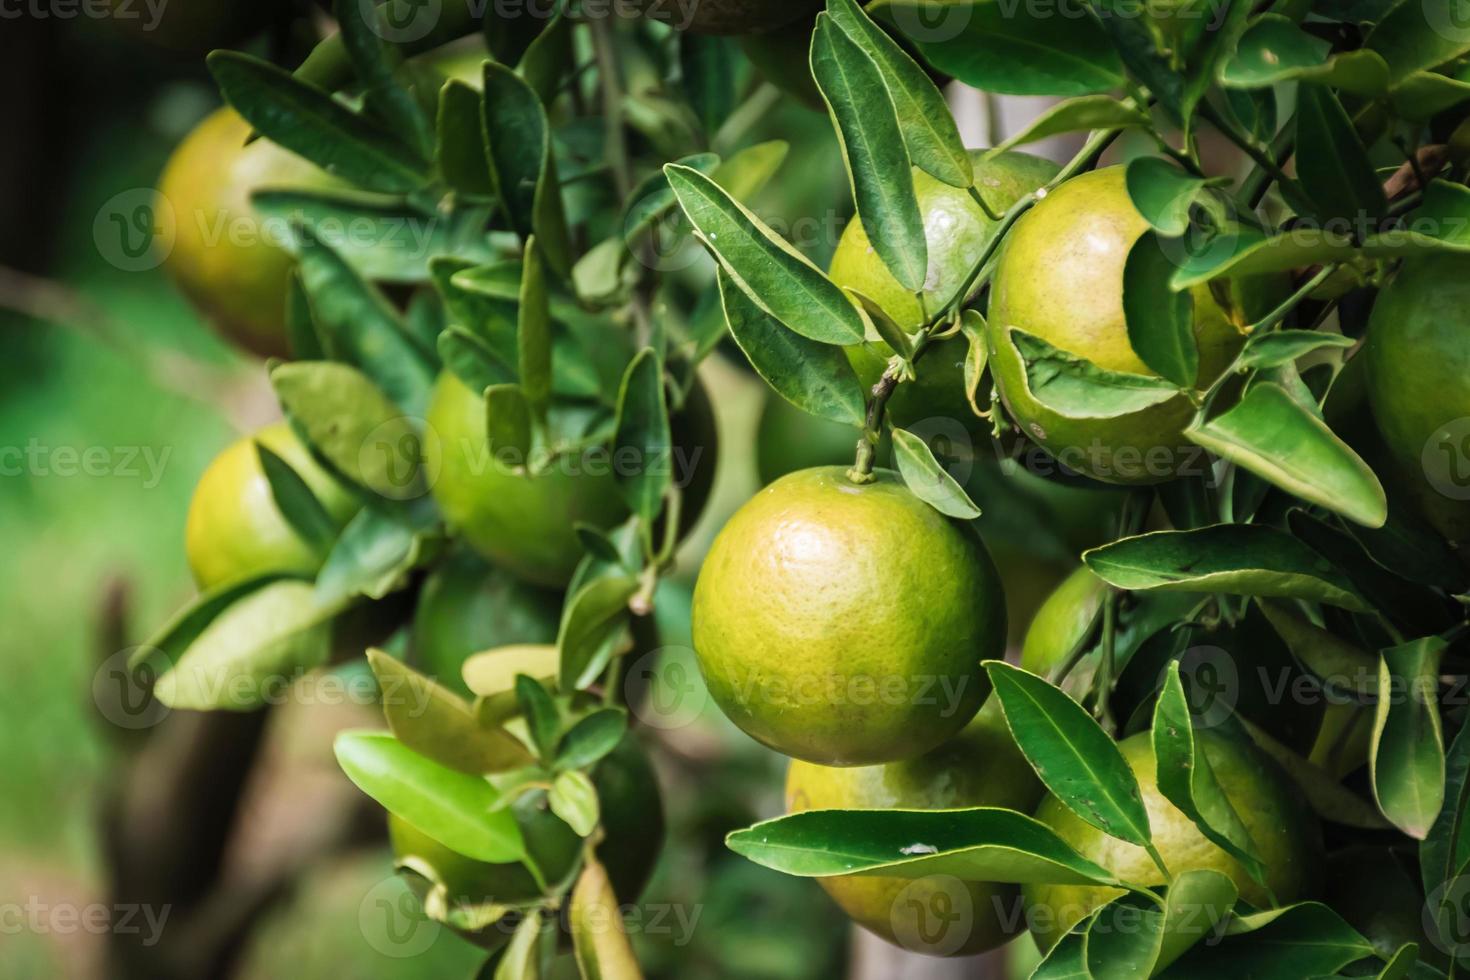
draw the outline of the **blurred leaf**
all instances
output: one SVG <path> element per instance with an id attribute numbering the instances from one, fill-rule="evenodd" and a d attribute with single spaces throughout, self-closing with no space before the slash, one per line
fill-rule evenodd
<path id="1" fill-rule="evenodd" d="M 381 691 L 381 702 L 388 725 L 395 738 L 406 747 L 435 762 L 472 775 L 501 772 L 527 765 L 535 760 L 521 742 L 503 729 L 481 727 L 469 705 L 450 691 L 380 650 L 372 649 L 366 654 Z"/>
<path id="2" fill-rule="evenodd" d="M 1329 974 L 1354 961 L 1375 955 L 1373 947 L 1332 909 L 1313 901 L 1285 907 L 1233 916 L 1226 925 L 1224 939 L 1217 944 L 1198 946 L 1159 976 L 1167 980 L 1239 980 L 1248 976 L 1293 977 L 1319 977 Z"/>
<path id="3" fill-rule="evenodd" d="M 683 90 L 707 138 L 712 136 L 734 109 L 737 101 L 736 78 L 739 59 L 733 38 L 681 32 L 678 36 L 678 54 L 683 77 Z"/>
<path id="4" fill-rule="evenodd" d="M 1409 836 L 1423 841 L 1437 818 L 1444 803 L 1446 762 L 1438 703 L 1439 665 L 1447 643 L 1438 636 L 1418 639 L 1383 651 L 1379 667 L 1378 696 L 1369 761 L 1374 797 L 1385 817 Z"/>
<path id="5" fill-rule="evenodd" d="M 962 520 L 972 520 L 980 516 L 981 512 L 965 491 L 939 463 L 922 438 L 902 428 L 894 427 L 892 431 L 893 447 L 899 470 L 905 484 L 911 492 L 944 515 Z"/>
<path id="6" fill-rule="evenodd" d="M 521 833 L 510 808 L 501 806 L 501 795 L 486 779 L 454 771 L 412 751 L 387 732 L 349 731 L 337 735 L 334 748 L 339 765 L 354 783 L 387 810 L 446 847 L 474 860 L 505 864 L 520 859 L 525 850 Z"/>
<path id="7" fill-rule="evenodd" d="M 553 813 L 569 826 L 580 836 L 585 838 L 595 830 L 599 819 L 599 804 L 597 792 L 590 779 L 581 771 L 569 770 L 558 773 L 548 794 L 548 802 Z"/>
<path id="8" fill-rule="evenodd" d="M 493 980 L 541 980 L 541 959 L 540 948 L 543 931 L 541 912 L 538 908 L 532 910 L 522 919 L 495 968 Z"/>
<path id="9" fill-rule="evenodd" d="M 1188 229 L 1191 205 L 1205 185 L 1205 181 L 1158 157 L 1139 157 L 1127 163 L 1125 179 L 1130 198 L 1135 207 L 1160 236 L 1181 237 Z"/>
<path id="10" fill-rule="evenodd" d="M 206 61 L 226 100 L 263 136 L 323 168 L 368 190 L 402 194 L 422 187 L 428 179 L 428 165 L 418 154 L 385 131 L 334 100 L 329 94 L 294 78 L 288 71 L 242 52 L 222 51 L 211 52 Z"/>
<path id="11" fill-rule="evenodd" d="M 962 880 L 1010 883 L 1117 884 L 1111 872 L 1078 854 L 1046 825 L 1015 811 L 995 807 L 954 810 L 811 810 L 776 818 L 727 835 L 727 847 L 759 865 L 799 877 L 870 876 L 915 880 L 942 873 Z"/>
<path id="12" fill-rule="evenodd" d="M 578 970 L 583 980 L 642 980 L 642 974 L 626 933 L 620 904 L 607 873 L 595 857 L 588 857 L 572 893 L 569 920 Z"/>
<path id="13" fill-rule="evenodd" d="M 1304 599 L 1336 605 L 1355 611 L 1368 611 L 1368 606 L 1339 571 L 1291 534 L 1261 525 L 1218 525 L 1187 531 L 1159 531 L 1126 538 L 1084 552 L 1083 560 L 1095 573 L 1115 587 L 1130 590 L 1161 590 Z"/>
<path id="14" fill-rule="evenodd" d="M 508 67 L 487 61 L 484 67 L 484 105 L 483 134 L 494 180 L 509 222 L 523 241 L 535 235 L 549 268 L 562 279 L 570 273 L 571 262 L 566 223 L 545 110 L 532 88 Z"/>
<path id="15" fill-rule="evenodd" d="M 481 391 L 492 386 L 514 386 L 515 371 L 501 361 L 498 355 L 483 339 L 461 326 L 453 325 L 444 330 L 438 337 L 438 352 L 446 368 L 472 391 Z"/>
<path id="16" fill-rule="evenodd" d="M 560 658 L 559 687 L 565 691 L 582 690 L 592 683 L 601 669 L 597 655 L 602 644 L 617 627 L 628 602 L 638 591 L 638 580 L 624 574 L 609 574 L 586 583 L 568 600 L 559 631 L 557 644 Z"/>
<path id="17" fill-rule="evenodd" d="M 539 239 L 534 235 L 526 240 L 520 284 L 517 329 L 518 371 L 520 390 L 534 417 L 544 421 L 549 407 L 552 387 L 552 349 L 551 318 Z"/>
<path id="18" fill-rule="evenodd" d="M 532 409 L 520 386 L 512 384 L 500 384 L 487 387 L 484 392 L 487 446 L 491 458 L 504 462 L 514 469 L 528 467 L 532 458 L 533 436 L 533 418 Z"/>
<path id="19" fill-rule="evenodd" d="M 861 224 L 878 256 L 904 289 L 913 293 L 921 290 L 927 273 L 928 257 L 924 228 L 911 177 L 911 163 L 900 132 L 897 114 L 877 65 L 825 14 L 818 14 L 812 42 L 810 66 L 834 122 Z"/>
<path id="20" fill-rule="evenodd" d="M 412 419 L 391 403 L 365 375 L 348 365 L 331 362 L 300 362 L 277 365 L 271 372 L 271 382 L 288 416 L 304 430 L 307 439 L 336 469 L 360 485 L 390 500 L 414 499 L 424 494 L 421 439 Z"/>
<path id="21" fill-rule="evenodd" d="M 1366 220 L 1377 220 L 1387 212 L 1387 199 L 1365 148 L 1346 112 L 1328 88 L 1314 83 L 1303 83 L 1298 89 L 1296 160 L 1298 177 L 1305 192 L 1315 206 L 1315 216 L 1325 221 L 1336 219 L 1350 221 L 1355 230 Z"/>
<path id="22" fill-rule="evenodd" d="M 1079 96 L 1057 103 L 1039 114 L 1021 130 L 987 152 L 987 157 L 993 157 L 1015 147 L 1062 134 L 1087 130 L 1146 127 L 1150 125 L 1149 115 L 1134 106 L 1120 101 L 1108 95 L 1097 94 Z"/>
<path id="23" fill-rule="evenodd" d="M 790 330 L 759 307 L 720 270 L 717 275 L 719 291 L 729 331 L 756 371 L 778 394 L 802 410 L 819 417 L 859 426 L 863 423 L 865 411 L 862 388 L 848 359 L 840 348 L 810 340 Z"/>
<path id="24" fill-rule="evenodd" d="M 670 184 L 700 238 L 734 282 L 756 305 L 799 334 L 825 344 L 861 343 L 865 335 L 864 321 L 844 293 L 811 263 L 712 180 L 690 168 L 667 164 L 664 169 Z"/>
<path id="25" fill-rule="evenodd" d="M 582 769 L 594 764 L 614 749 L 628 731 L 628 716 L 624 710 L 617 708 L 605 708 L 593 712 L 580 720 L 562 737 L 555 760 L 557 767 L 564 769 Z"/>
<path id="26" fill-rule="evenodd" d="M 1395 114 L 1406 120 L 1427 121 L 1439 114 L 1453 108 L 1470 99 L 1470 82 L 1434 72 L 1417 72 L 1403 80 L 1393 92 L 1391 101 Z"/>
<path id="27" fill-rule="evenodd" d="M 536 679 L 524 674 L 518 674 L 515 679 L 514 688 L 517 702 L 527 721 L 527 728 L 539 758 L 548 764 L 554 757 L 555 747 L 560 735 L 561 719 L 559 710 L 547 689 Z"/>
<path id="28" fill-rule="evenodd" d="M 337 526 L 310 488 L 289 464 L 260 441 L 254 440 L 253 444 L 261 469 L 266 477 L 275 506 L 290 528 L 304 541 L 315 550 L 326 551 L 338 534 Z"/>
<path id="29" fill-rule="evenodd" d="M 455 190 L 466 195 L 494 197 L 497 193 L 480 129 L 483 112 L 481 92 L 459 79 L 450 79 L 440 91 L 436 131 L 435 163 L 441 176 Z"/>
<path id="30" fill-rule="evenodd" d="M 312 317 L 309 299 L 303 285 L 299 268 L 290 271 L 285 308 L 285 326 L 288 349 L 293 360 L 319 360 L 326 359 L 320 335 Z"/>
<path id="31" fill-rule="evenodd" d="M 1463 30 L 1463 24 L 1455 20 L 1449 5 L 1402 3 L 1392 9 L 1367 36 L 1365 47 L 1383 57 L 1389 68 L 1389 83 L 1394 86 L 1415 72 L 1430 69 L 1453 60 L 1470 51 L 1470 33 Z"/>
<path id="32" fill-rule="evenodd" d="M 1044 680 L 1001 661 L 984 662 L 1016 743 L 1043 783 L 1059 801 L 1087 823 L 1116 838 L 1144 847 L 1151 841 L 1150 822 L 1141 797 L 1137 779 L 1114 741 L 1076 701 Z"/>
<path id="33" fill-rule="evenodd" d="M 1261 610 L 1296 659 L 1308 673 L 1320 680 L 1328 690 L 1348 693 L 1355 697 L 1369 698 L 1375 695 L 1378 688 L 1378 658 L 1306 619 L 1294 605 L 1273 600 L 1258 600 Z"/>
<path id="34" fill-rule="evenodd" d="M 892 102 L 905 149 L 914 166 L 943 183 L 968 190 L 974 182 L 973 168 L 953 116 L 942 94 L 924 71 L 901 47 L 870 19 L 856 0 L 828 0 L 827 11 L 833 24 L 873 62 Z"/>
<path id="35" fill-rule="evenodd" d="M 1187 290 L 1175 292 L 1170 287 L 1170 278 L 1176 267 L 1173 259 L 1163 247 L 1159 232 L 1144 231 L 1130 249 L 1123 272 L 1123 304 L 1129 343 L 1148 367 L 1181 389 L 1194 387 L 1199 372 L 1199 351 L 1194 332 L 1193 295 Z"/>
<path id="36" fill-rule="evenodd" d="M 1343 826 L 1366 830 L 1385 830 L 1391 827 L 1374 805 L 1340 784 L 1332 775 L 1286 747 L 1242 716 L 1235 715 L 1256 745 L 1276 761 L 1292 780 L 1312 810 L 1321 818 Z"/>
<path id="37" fill-rule="evenodd" d="M 423 538 L 398 515 L 391 515 L 371 506 L 362 508 L 342 530 L 317 577 L 316 588 L 319 601 L 324 603 L 345 602 L 360 595 L 378 600 L 404 586 L 410 573 L 423 562 L 425 550 Z"/>
<path id="38" fill-rule="evenodd" d="M 523 674 L 545 683 L 555 683 L 558 663 L 557 648 L 550 644 L 518 644 L 494 648 L 474 654 L 467 659 L 462 668 L 462 677 L 467 687 L 478 697 L 492 697 L 514 691 L 516 675 Z"/>
<path id="39" fill-rule="evenodd" d="M 276 571 L 228 581 L 203 591 L 177 612 L 135 649 L 128 662 L 128 670 L 137 672 L 147 664 L 154 670 L 164 670 L 179 658 L 184 652 L 221 613 L 240 599 L 270 583 L 287 577 Z"/>
<path id="40" fill-rule="evenodd" d="M 623 239 L 630 249 L 634 249 L 642 233 L 656 226 L 670 214 L 678 203 L 663 171 L 659 170 L 651 173 L 640 182 L 629 195 L 623 215 Z M 714 172 L 721 162 L 717 154 L 705 152 L 682 157 L 674 162 L 706 174 Z"/>
<path id="41" fill-rule="evenodd" d="M 1026 372 L 1027 385 L 1032 395 L 1046 407 L 1068 418 L 1109 418 L 1130 414 L 1179 396 L 1179 389 L 1172 383 L 1162 378 L 1103 369 L 1084 358 L 1060 349 L 1042 339 L 1012 326 L 1003 335 L 1000 341 L 1012 343 L 1022 357 Z"/>
<path id="42" fill-rule="evenodd" d="M 480 266 L 456 258 L 442 257 L 431 261 L 430 270 L 434 285 L 442 297 L 452 325 L 458 325 L 483 342 L 510 374 L 505 380 L 515 380 L 514 373 L 518 360 L 516 336 L 521 270 L 519 262 L 503 261 Z"/>
<path id="43" fill-rule="evenodd" d="M 1381 527 L 1387 519 L 1387 498 L 1382 485 L 1370 467 L 1319 418 L 1303 408 L 1277 384 L 1268 382 L 1253 385 L 1236 405 L 1210 421 L 1191 425 L 1185 433 L 1191 440 L 1296 496 L 1370 527 Z"/>
<path id="44" fill-rule="evenodd" d="M 652 348 L 644 348 L 631 361 L 624 375 L 617 407 L 617 425 L 614 440 L 614 456 L 623 462 L 615 474 L 619 487 L 631 511 L 650 526 L 662 511 L 665 497 L 672 485 L 672 437 L 661 362 Z"/>
<path id="45" fill-rule="evenodd" d="M 386 23 L 382 20 L 380 7 L 354 0 L 333 0 L 333 15 L 338 24 L 341 37 L 359 83 L 367 111 L 380 119 L 390 131 L 404 135 L 421 154 L 428 154 L 434 143 L 429 121 L 409 90 L 401 84 L 394 71 L 403 61 L 398 49 L 384 40 Z"/>
<path id="46" fill-rule="evenodd" d="M 318 604 L 311 584 L 294 580 L 277 580 L 241 595 L 223 609 L 187 643 L 172 664 L 157 679 L 152 693 L 160 702 L 174 709 L 243 711 L 258 708 L 308 670 L 322 665 L 328 657 L 329 622 L 342 608 Z"/>
<path id="47" fill-rule="evenodd" d="M 1167 57 L 1160 49 L 1160 30 L 1155 21 L 1156 16 L 1146 0 L 1092 0 L 1091 6 L 1122 63 L 1133 77 L 1143 84 L 1171 120 L 1188 132 L 1190 128 L 1190 114 L 1186 106 L 1186 86 L 1188 79 L 1175 62 L 1183 57 L 1187 52 L 1173 52 L 1174 58 Z M 1177 8 L 1170 14 L 1177 17 L 1180 12 Z"/>
<path id="48" fill-rule="evenodd" d="M 789 149 L 789 144 L 781 140 L 771 140 L 743 148 L 717 164 L 710 175 L 713 180 L 738 202 L 749 202 L 766 186 L 784 161 Z"/>
<path id="49" fill-rule="evenodd" d="M 551 104 L 559 93 L 562 80 L 573 68 L 575 61 L 571 40 L 572 22 L 564 9 L 558 9 L 547 25 L 527 45 L 517 64 L 517 71 L 544 104 Z"/>

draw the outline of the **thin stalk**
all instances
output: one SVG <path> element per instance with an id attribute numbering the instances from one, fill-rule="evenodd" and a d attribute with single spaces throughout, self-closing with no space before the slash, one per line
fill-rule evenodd
<path id="1" fill-rule="evenodd" d="M 1203 116 L 1223 135 L 1249 156 L 1276 181 L 1284 181 L 1289 179 L 1263 147 L 1247 134 L 1243 133 L 1230 121 L 1226 119 L 1207 102 L 1201 102 L 1200 108 Z"/>
<path id="2" fill-rule="evenodd" d="M 606 157 L 611 167 L 616 191 L 621 199 L 626 199 L 632 188 L 631 169 L 626 139 L 622 123 L 622 105 L 624 97 L 618 62 L 609 19 L 604 17 L 587 19 L 593 43 L 603 105 Z"/>
<path id="3" fill-rule="evenodd" d="M 1250 336 L 1271 331 L 1288 317 L 1292 310 L 1333 274 L 1337 271 L 1341 263 L 1328 263 L 1321 268 L 1318 273 L 1311 277 L 1288 298 L 1258 321 L 1245 328 L 1245 332 Z"/>

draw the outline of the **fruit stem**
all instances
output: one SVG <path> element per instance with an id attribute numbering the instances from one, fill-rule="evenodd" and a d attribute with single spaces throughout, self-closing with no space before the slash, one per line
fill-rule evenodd
<path id="1" fill-rule="evenodd" d="M 1002 215 L 995 213 L 987 203 L 977 187 L 972 183 L 968 189 L 970 196 L 977 204 L 991 221 L 997 221 L 1001 220 Z"/>
<path id="2" fill-rule="evenodd" d="M 871 399 L 868 403 L 863 430 L 857 444 L 854 464 L 847 474 L 849 481 L 859 485 L 870 483 L 875 479 L 872 474 L 876 459 L 876 449 L 881 437 L 883 419 L 887 401 L 897 387 L 898 379 L 894 366 L 890 366 L 871 390 Z M 921 337 L 921 346 L 917 346 L 912 359 L 917 359 L 923 349 Z"/>

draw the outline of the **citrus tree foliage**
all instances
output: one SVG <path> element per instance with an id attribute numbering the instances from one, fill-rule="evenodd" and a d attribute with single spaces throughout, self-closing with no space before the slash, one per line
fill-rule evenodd
<path id="1" fill-rule="evenodd" d="M 1069 423 L 1108 424 L 1169 407 L 1197 466 L 1139 478 L 1115 540 L 1080 557 L 1106 588 L 1047 677 L 992 661 L 985 668 L 1017 746 L 1055 799 L 1096 830 L 1151 854 L 1164 884 L 1122 879 L 1029 815 L 1009 810 L 818 810 L 791 814 L 730 835 L 734 852 L 789 874 L 1109 886 L 1115 896 L 1054 945 L 1035 977 L 1441 977 L 1462 948 L 1460 903 L 1470 843 L 1463 706 L 1439 701 L 1462 671 L 1468 570 L 1452 529 L 1423 515 L 1394 464 L 1366 449 L 1353 375 L 1373 295 L 1412 263 L 1470 253 L 1470 33 L 1438 3 L 1085 0 L 1024 3 L 835 0 L 781 31 L 806 35 L 806 71 L 841 147 L 857 222 L 900 288 L 918 295 L 924 321 L 900 326 L 875 302 L 840 287 L 750 206 L 753 195 L 786 166 L 784 146 L 746 140 L 773 90 L 749 85 L 734 41 L 570 8 L 534 24 L 466 13 L 450 1 L 428 39 L 396 40 L 388 10 L 339 2 L 339 29 L 295 72 L 243 53 L 217 51 L 208 62 L 224 96 L 257 133 L 356 186 L 356 191 L 262 191 L 258 207 L 287 217 L 297 266 L 285 309 L 292 358 L 269 368 L 291 426 L 357 495 L 361 509 L 340 531 L 284 459 L 261 454 L 278 511 L 326 556 L 316 576 L 263 574 L 210 589 L 162 629 L 137 660 L 169 704 L 245 711 L 264 701 L 266 679 L 327 663 L 336 627 L 413 589 L 455 538 L 431 495 L 434 434 L 424 426 L 438 376 L 448 373 L 485 404 L 484 452 L 517 459 L 515 480 L 551 480 L 559 464 L 596 448 L 635 462 L 616 471 L 620 521 L 580 523 L 554 643 L 475 658 L 446 686 L 381 650 L 365 654 L 382 691 L 388 731 L 342 736 L 341 767 L 367 795 L 447 849 L 479 862 L 522 864 L 538 886 L 531 896 L 466 906 L 429 860 L 404 858 L 430 913 L 492 947 L 485 976 L 537 977 L 557 950 L 550 925 L 566 906 L 583 977 L 640 975 L 625 939 L 589 923 L 618 902 L 598 855 L 608 850 L 595 775 L 629 727 L 616 696 L 631 629 L 672 561 L 686 499 L 667 462 L 680 417 L 696 400 L 695 368 L 727 335 L 776 394 L 811 414 L 853 426 L 855 484 L 870 477 L 889 399 L 935 368 L 925 355 L 953 337 L 968 345 L 963 396 L 999 435 L 1047 442 Z M 1426 946 L 1385 946 L 1318 902 L 1248 902 L 1223 874 L 1167 867 L 1119 740 L 1149 732 L 1158 792 L 1260 884 L 1270 875 L 1261 847 L 1205 757 L 1203 728 L 1274 755 L 1337 842 L 1357 835 L 1416 854 Z M 1028 213 L 1112 152 L 1125 167 L 1118 179 L 1143 223 L 1119 282 L 1133 368 L 1108 367 L 994 314 L 989 289 L 1011 235 Z M 1185 651 L 1254 621 L 1288 649 L 1293 669 L 1369 719 L 1368 766 L 1348 780 L 1257 713 L 1216 704 Z M 1000 209 L 991 205 L 935 80 L 949 76 L 991 95 L 1051 96 L 1061 100 L 989 153 L 1078 132 L 1082 149 L 1047 182 Z M 939 297 L 925 294 L 930 255 L 914 174 L 966 191 L 997 224 L 966 276 Z M 896 468 L 913 493 L 951 520 L 971 521 L 980 510 L 915 431 L 892 429 Z M 398 69 L 431 45 L 482 33 L 488 54 L 475 75 L 428 86 Z M 570 861 L 544 867 L 513 810 L 531 792 L 587 845 Z M 435 229 L 422 249 L 330 234 L 334 222 L 409 218 Z M 1222 310 L 1240 342 L 1208 373 L 1195 317 L 1207 305 Z M 842 348 L 879 342 L 888 366 L 872 388 L 861 385 Z M 1264 276 L 1282 287 L 1254 308 L 1240 296 Z M 680 261 L 676 246 L 691 236 L 713 262 Z M 1241 646 L 1232 667 L 1242 682 L 1256 666 Z M 1022 401 L 1061 425 L 1028 425 Z M 1132 910 L 1138 928 L 1109 928 L 1117 910 Z"/>

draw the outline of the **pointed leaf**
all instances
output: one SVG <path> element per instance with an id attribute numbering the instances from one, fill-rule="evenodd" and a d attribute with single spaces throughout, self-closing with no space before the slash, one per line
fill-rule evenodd
<path id="1" fill-rule="evenodd" d="M 1178 387 L 1166 379 L 1100 368 L 1087 359 L 1060 349 L 1042 339 L 1012 326 L 1006 333 L 1023 360 L 1026 371 L 1027 386 L 1034 397 L 1048 408 L 1068 418 L 1109 418 L 1130 414 L 1167 401 L 1180 393 Z"/>
<path id="2" fill-rule="evenodd" d="M 550 128 L 544 107 L 532 88 L 509 67 L 488 61 L 484 68 L 484 116 L 482 133 L 496 188 L 512 227 L 523 240 L 536 236 L 548 267 L 560 277 L 568 276 L 571 266 L 566 224 L 550 137 Z"/>
<path id="3" fill-rule="evenodd" d="M 1294 605 L 1273 600 L 1258 600 L 1258 606 L 1296 659 L 1306 671 L 1320 680 L 1329 690 L 1347 693 L 1355 697 L 1373 697 L 1378 687 L 1378 659 L 1349 642 L 1307 620 Z"/>
<path id="4" fill-rule="evenodd" d="M 645 348 L 635 356 L 625 372 L 619 396 L 613 455 L 619 462 L 615 474 L 620 489 L 632 512 L 651 525 L 663 509 L 665 497 L 673 484 L 672 462 L 672 438 L 662 363 L 653 348 Z"/>
<path id="5" fill-rule="evenodd" d="M 422 536 L 401 519 L 401 515 L 369 506 L 362 508 L 342 530 L 317 576 L 316 589 L 318 600 L 324 603 L 344 603 L 361 595 L 377 600 L 404 586 L 410 573 L 420 564 L 425 552 Z"/>
<path id="6" fill-rule="evenodd" d="M 577 968 L 583 980 L 642 980 L 643 976 L 625 930 L 622 908 L 605 869 L 594 857 L 588 857 L 572 893 L 569 919 Z"/>
<path id="7" fill-rule="evenodd" d="M 566 769 L 580 769 L 594 764 L 617 746 L 628 730 L 628 717 L 625 711 L 615 708 L 606 708 L 591 713 L 580 720 L 564 735 L 558 747 L 556 766 Z"/>
<path id="8" fill-rule="evenodd" d="M 1446 757 L 1445 803 L 1418 850 L 1423 888 L 1426 893 L 1434 893 L 1470 860 L 1470 726 L 1462 726 L 1452 743 Z"/>
<path id="9" fill-rule="evenodd" d="M 1330 908 L 1312 901 L 1281 908 L 1235 916 L 1228 921 L 1222 942 L 1198 946 L 1159 976 L 1169 980 L 1240 980 L 1244 977 L 1260 976 L 1301 978 L 1325 976 L 1361 958 L 1375 955 L 1372 945 Z"/>
<path id="10" fill-rule="evenodd" d="M 1346 349 L 1353 346 L 1354 340 L 1342 335 L 1309 330 L 1277 330 L 1251 336 L 1238 358 L 1236 368 L 1241 370 L 1274 368 L 1292 363 L 1309 353 L 1326 348 Z"/>
<path id="11" fill-rule="evenodd" d="M 599 648 L 617 626 L 629 600 L 637 593 L 638 581 L 627 575 L 612 574 L 590 581 L 568 600 L 556 643 L 560 652 L 559 687 L 567 692 L 584 689 L 594 681 L 600 668 L 596 658 Z"/>
<path id="12" fill-rule="evenodd" d="M 1312 810 L 1322 819 L 1345 826 L 1366 830 L 1385 830 L 1391 827 L 1372 803 L 1359 797 L 1327 772 L 1280 743 L 1241 715 L 1235 716 L 1258 747 L 1272 757 L 1291 778 Z"/>
<path id="13" fill-rule="evenodd" d="M 1160 235 L 1171 237 L 1181 236 L 1188 230 L 1191 205 L 1205 185 L 1204 179 L 1190 174 L 1158 157 L 1140 157 L 1128 162 L 1125 173 L 1126 185 L 1131 201 L 1139 212 Z"/>
<path id="14" fill-rule="evenodd" d="M 257 439 L 253 444 L 262 470 L 266 477 L 275 506 L 292 530 L 304 541 L 314 548 L 324 551 L 337 536 L 338 527 L 308 485 L 289 464 Z"/>
<path id="15" fill-rule="evenodd" d="M 561 718 L 559 709 L 546 688 L 537 679 L 521 674 L 516 676 L 514 687 L 517 702 L 527 721 L 527 726 L 532 742 L 540 759 L 548 764 L 553 760 L 555 747 L 560 735 Z"/>
<path id="16" fill-rule="evenodd" d="M 333 15 L 339 26 L 339 32 L 363 94 L 364 105 L 370 114 L 379 117 L 390 131 L 404 135 L 417 150 L 427 154 L 433 142 L 429 121 L 410 91 L 402 85 L 396 72 L 403 60 L 398 48 L 385 40 L 385 25 L 380 7 L 353 0 L 334 0 Z"/>
<path id="17" fill-rule="evenodd" d="M 1094 980 L 1135 980 L 1149 976 L 1159 956 L 1163 939 L 1164 913 L 1151 899 L 1137 893 L 1129 893 L 1112 900 L 1097 911 L 1088 923 L 1083 942 L 1084 975 Z"/>
<path id="18" fill-rule="evenodd" d="M 1422 840 L 1428 835 L 1444 804 L 1445 770 L 1444 744 L 1438 705 L 1439 663 L 1447 644 L 1438 636 L 1419 639 L 1383 651 L 1379 669 L 1379 698 L 1375 714 L 1369 763 L 1374 797 L 1385 817 L 1411 837 Z"/>
<path id="19" fill-rule="evenodd" d="M 1223 922 L 1232 914 L 1238 897 L 1237 889 L 1233 880 L 1221 872 L 1208 869 L 1189 869 L 1178 873 L 1169 887 L 1166 899 L 1164 930 L 1159 954 L 1154 966 L 1154 972 L 1162 971 L 1195 945 L 1212 940 Z"/>
<path id="20" fill-rule="evenodd" d="M 1198 377 L 1199 353 L 1194 331 L 1193 298 L 1189 291 L 1172 291 L 1169 280 L 1177 267 L 1163 245 L 1158 232 L 1150 230 L 1141 235 L 1130 249 L 1123 273 L 1123 303 L 1129 343 L 1148 367 L 1179 388 L 1193 388 Z"/>
<path id="21" fill-rule="evenodd" d="M 552 339 L 548 295 L 539 240 L 533 234 L 526 242 L 520 283 L 517 328 L 518 372 L 521 391 L 535 416 L 544 420 L 550 401 L 552 382 Z"/>
<path id="22" fill-rule="evenodd" d="M 1149 116 L 1135 106 L 1118 100 L 1109 95 L 1098 94 L 1080 96 L 1060 102 L 1036 116 L 1027 126 L 987 152 L 987 157 L 993 157 L 1016 147 L 1058 135 L 1081 131 L 1147 127 L 1151 124 Z"/>
<path id="23" fill-rule="evenodd" d="M 523 674 L 541 682 L 555 684 L 558 660 L 556 647 L 551 644 L 517 644 L 499 647 L 473 654 L 465 662 L 461 671 L 466 686 L 478 697 L 488 698 L 514 691 L 516 677 Z"/>
<path id="24" fill-rule="evenodd" d="M 920 437 L 904 429 L 894 427 L 892 431 L 894 452 L 901 476 L 910 491 L 943 514 L 961 520 L 972 520 L 980 516 L 981 512 L 965 491 L 939 463 L 925 441 Z"/>
<path id="25" fill-rule="evenodd" d="M 1315 217 L 1324 220 L 1341 219 L 1352 222 L 1355 228 L 1366 219 L 1379 219 L 1388 211 L 1385 195 L 1365 148 L 1345 110 L 1326 86 L 1304 82 L 1298 90 L 1296 162 L 1298 176 L 1305 192 L 1316 207 Z"/>
<path id="26" fill-rule="evenodd" d="M 440 91 L 436 130 L 435 163 L 440 174 L 448 184 L 460 193 L 488 197 L 495 196 L 496 190 L 480 129 L 483 110 L 480 91 L 461 80 L 452 78 Z"/>

